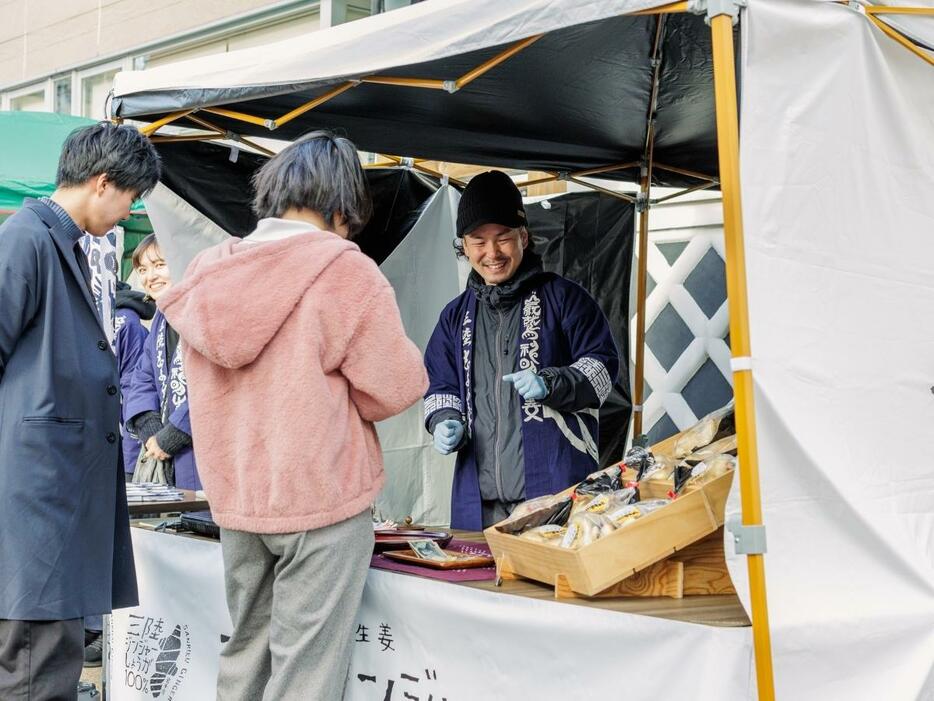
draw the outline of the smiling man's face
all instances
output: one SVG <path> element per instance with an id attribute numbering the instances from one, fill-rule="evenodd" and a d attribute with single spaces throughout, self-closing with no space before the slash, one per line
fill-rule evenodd
<path id="1" fill-rule="evenodd" d="M 464 235 L 464 252 L 473 268 L 488 285 L 496 285 L 504 283 L 512 278 L 521 263 L 524 251 L 528 243 L 528 234 L 524 227 L 512 228 L 497 224 L 484 224 Z"/>

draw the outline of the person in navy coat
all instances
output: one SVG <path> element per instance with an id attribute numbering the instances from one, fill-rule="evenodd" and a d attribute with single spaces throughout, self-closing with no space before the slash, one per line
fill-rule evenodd
<path id="1" fill-rule="evenodd" d="M 155 312 L 155 302 L 144 297 L 143 293 L 131 289 L 127 283 L 116 281 L 114 322 L 116 355 L 121 393 L 125 403 L 128 396 L 133 375 L 149 333 L 141 320 L 151 320 Z M 85 619 L 85 636 L 84 667 L 98 667 L 102 665 L 103 645 L 102 635 L 103 627 L 102 617 L 96 616 Z M 131 479 L 141 447 L 139 442 L 121 425 L 121 437 L 124 469 L 127 481 Z"/>
<path id="2" fill-rule="evenodd" d="M 451 504 L 451 527 L 469 530 L 485 529 L 506 518 L 521 501 L 561 491 L 598 469 L 599 424 L 598 410 L 606 400 L 619 371 L 619 354 L 606 318 L 596 301 L 580 285 L 543 269 L 541 259 L 532 250 L 521 193 L 508 175 L 501 171 L 489 171 L 471 178 L 458 204 L 455 252 L 467 259 L 472 268 L 465 291 L 444 308 L 424 354 L 430 385 L 424 400 L 425 428 L 433 435 L 435 448 L 443 454 L 457 452 Z"/>
<path id="3" fill-rule="evenodd" d="M 52 197 L 28 201 L 0 227 L 0 573 L 0 699 L 37 700 L 74 699 L 82 666 L 84 645 L 83 618 L 138 603 L 119 440 L 120 400 L 117 362 L 91 294 L 89 267 L 78 243 L 84 232 L 101 237 L 128 215 L 133 200 L 154 188 L 160 173 L 159 158 L 150 142 L 134 128 L 102 123 L 72 131 L 63 147 Z"/>
<path id="4" fill-rule="evenodd" d="M 155 301 L 142 293 L 132 289 L 125 282 L 118 282 L 116 293 L 115 333 L 116 355 L 118 361 L 121 389 L 125 408 L 129 395 L 135 370 L 150 332 L 142 321 L 151 321 L 156 312 Z M 122 424 L 121 431 L 123 445 L 124 467 L 128 482 L 132 476 L 141 447 L 138 439 L 133 437 Z M 128 417 L 124 414 L 121 420 L 125 422 Z"/>
<path id="5" fill-rule="evenodd" d="M 124 399 L 124 415 L 130 434 L 136 436 L 146 455 L 166 462 L 171 468 L 166 476 L 170 484 L 182 489 L 201 490 L 202 486 L 195 461 L 189 412 L 187 380 L 184 371 L 178 334 L 167 322 L 161 312 L 157 311 L 152 321 L 150 333 L 144 344 Z M 150 234 L 139 243 L 133 254 L 133 265 L 147 298 L 157 301 L 172 285 L 171 274 L 154 234 Z"/>

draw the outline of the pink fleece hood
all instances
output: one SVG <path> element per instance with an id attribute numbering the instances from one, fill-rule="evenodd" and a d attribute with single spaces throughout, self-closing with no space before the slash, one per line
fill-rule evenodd
<path id="1" fill-rule="evenodd" d="M 359 250 L 357 246 L 332 233 L 308 229 L 308 233 L 262 244 L 252 244 L 233 238 L 200 254 L 188 269 L 197 271 L 169 289 L 159 302 L 159 306 L 188 345 L 216 364 L 233 370 L 253 362 L 274 336 L 295 308 L 298 302 L 326 267 L 345 252 Z"/>
<path id="2" fill-rule="evenodd" d="M 392 288 L 375 263 L 354 245 L 329 232 L 311 231 L 281 220 L 263 220 L 247 242 L 231 240 L 203 252 L 190 264 L 186 279 L 166 292 L 159 305 L 181 336 L 194 448 L 214 519 L 223 528 L 259 533 L 301 532 L 339 522 L 369 508 L 384 481 L 382 453 L 373 423 L 396 415 L 420 399 L 429 384 L 419 349 L 407 338 Z"/>

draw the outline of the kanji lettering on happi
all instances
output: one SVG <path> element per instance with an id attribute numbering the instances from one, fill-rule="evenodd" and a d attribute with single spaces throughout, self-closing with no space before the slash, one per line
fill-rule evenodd
<path id="1" fill-rule="evenodd" d="M 369 642 L 368 631 L 369 630 L 364 624 L 359 624 L 355 633 L 355 642 L 361 643 L 365 643 Z"/>

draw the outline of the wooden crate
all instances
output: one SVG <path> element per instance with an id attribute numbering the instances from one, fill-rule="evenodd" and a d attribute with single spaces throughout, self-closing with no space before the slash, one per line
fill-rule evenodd
<path id="1" fill-rule="evenodd" d="M 712 541 L 704 548 L 680 558 L 670 557 L 717 531 L 723 525 L 725 504 L 733 477 L 732 471 L 700 486 L 687 485 L 681 495 L 671 503 L 588 545 L 576 550 L 538 543 L 501 532 L 494 525 L 483 532 L 491 549 L 501 578 L 523 577 L 554 585 L 557 597 L 578 595 L 591 596 L 605 595 L 682 596 L 686 587 L 706 593 L 725 593 L 732 589 L 722 561 L 722 546 Z M 671 480 L 646 480 L 639 486 L 642 499 L 664 497 L 671 488 Z M 691 570 L 686 576 L 685 566 Z"/>

